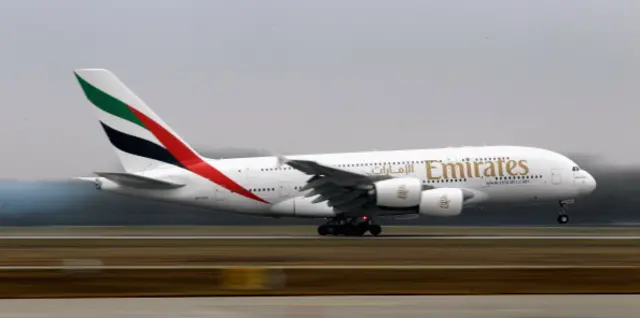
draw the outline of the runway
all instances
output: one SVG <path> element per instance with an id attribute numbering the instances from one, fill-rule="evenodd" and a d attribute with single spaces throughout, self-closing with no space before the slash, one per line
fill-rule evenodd
<path id="1" fill-rule="evenodd" d="M 640 239 L 640 235 L 617 236 L 595 235 L 546 235 L 542 234 L 538 235 L 413 235 L 409 234 L 405 235 L 381 235 L 377 237 L 368 236 L 358 237 L 333 236 L 305 235 L 55 235 L 0 235 L 0 240 L 40 240 L 44 239 L 51 240 L 314 240 L 323 239 L 327 240 L 344 239 L 408 240 L 521 240 L 636 240 Z"/>
<path id="2" fill-rule="evenodd" d="M 184 298 L 140 298 L 118 299 L 0 300 L 0 318 L 8 317 L 35 318 L 47 317 L 52 318 L 107 318 L 118 317 L 122 318 L 197 317 L 246 318 L 262 317 L 283 318 L 339 318 L 343 317 L 446 318 L 594 318 L 635 318 L 640 308 L 640 295 L 561 295 L 541 296 L 521 295 L 513 296 L 383 296 L 358 297 L 354 296 L 328 297 L 260 297 Z"/>
<path id="3" fill-rule="evenodd" d="M 551 235 L 547 234 L 527 235 L 442 234 L 431 235 L 398 234 L 374 237 L 325 237 L 309 234 L 273 235 L 269 234 L 251 235 L 165 235 L 126 235 L 98 233 L 94 235 L 80 233 L 36 235 L 5 235 L 0 238 L 0 251 L 4 256 L 0 261 L 0 266 L 62 266 L 69 262 L 98 262 L 106 266 L 232 266 L 345 265 L 447 265 L 596 265 L 617 266 L 640 265 L 640 235 L 594 235 L 590 233 L 579 235 Z"/>
<path id="4" fill-rule="evenodd" d="M 315 227 L 150 228 L 94 228 L 0 229 L 0 273 L 3 283 L 0 294 L 9 298 L 68 297 L 105 297 L 246 295 L 248 287 L 253 295 L 284 296 L 347 294 L 355 295 L 470 294 L 614 293 L 636 292 L 640 290 L 640 281 L 631 279 L 640 273 L 640 233 L 638 229 L 584 228 L 561 229 L 553 228 L 429 228 L 402 227 L 391 228 L 380 237 L 322 237 L 315 234 Z"/>
<path id="5" fill-rule="evenodd" d="M 65 271 L 86 270 L 199 270 L 222 269 L 251 269 L 298 270 L 302 269 L 311 270 L 333 270 L 337 269 L 342 270 L 392 269 L 401 270 L 439 270 L 446 269 L 451 270 L 455 269 L 464 270 L 483 270 L 510 269 L 514 270 L 533 269 L 639 269 L 640 265 L 499 265 L 489 264 L 467 265 L 191 265 L 93 265 L 81 263 L 77 265 L 25 266 L 0 266 L 0 271 L 16 271 L 55 270 Z"/>
<path id="6" fill-rule="evenodd" d="M 0 240 L 80 240 L 227 240 L 365 240 L 369 239 L 382 240 L 640 240 L 640 228 L 636 227 L 472 227 L 410 226 L 384 226 L 382 235 L 375 237 L 367 235 L 363 237 L 326 236 L 324 237 L 317 235 L 315 226 L 229 226 L 211 227 L 181 226 L 171 227 L 152 227 L 54 227 L 32 228 L 0 228 Z"/>

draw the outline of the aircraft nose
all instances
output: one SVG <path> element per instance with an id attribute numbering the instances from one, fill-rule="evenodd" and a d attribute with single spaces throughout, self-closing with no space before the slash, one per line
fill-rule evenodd
<path id="1" fill-rule="evenodd" d="M 593 192 L 595 189 L 597 184 L 595 178 L 589 173 L 585 171 L 584 172 L 586 176 L 586 177 L 583 184 L 583 188 L 586 194 Z"/>

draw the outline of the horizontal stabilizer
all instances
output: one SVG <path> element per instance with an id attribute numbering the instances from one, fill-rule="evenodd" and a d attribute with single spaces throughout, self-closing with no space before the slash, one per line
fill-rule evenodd
<path id="1" fill-rule="evenodd" d="M 163 180 L 156 179 L 139 175 L 127 173 L 105 172 L 95 172 L 95 174 L 111 181 L 122 186 L 143 189 L 174 189 L 179 188 L 184 186 L 186 184 L 181 184 Z"/>

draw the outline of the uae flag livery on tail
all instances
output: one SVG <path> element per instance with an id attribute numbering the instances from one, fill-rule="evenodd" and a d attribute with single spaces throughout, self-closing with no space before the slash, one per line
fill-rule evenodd
<path id="1" fill-rule="evenodd" d="M 172 165 L 185 169 L 203 177 L 235 193 L 263 203 L 267 202 L 241 186 L 211 165 L 188 145 L 139 98 L 130 90 L 110 71 L 102 69 L 78 69 L 74 73 L 88 100 L 95 106 L 98 118 L 109 140 L 115 149 L 124 168 L 129 174 L 158 168 L 164 165 Z"/>

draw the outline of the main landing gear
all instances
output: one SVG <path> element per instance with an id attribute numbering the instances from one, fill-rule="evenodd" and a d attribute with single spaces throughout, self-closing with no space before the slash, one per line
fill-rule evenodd
<path id="1" fill-rule="evenodd" d="M 567 200 L 559 201 L 560 209 L 559 215 L 557 221 L 558 219 L 558 223 L 563 224 L 564 224 L 568 223 L 569 219 L 568 212 L 568 208 L 569 204 L 573 204 L 574 200 L 572 198 L 571 200 Z"/>
<path id="2" fill-rule="evenodd" d="M 380 225 L 374 224 L 371 221 L 368 217 L 355 217 L 351 218 L 335 218 L 324 224 L 318 227 L 318 234 L 323 236 L 328 235 L 332 235 L 359 236 L 363 236 L 368 231 L 374 236 L 378 236 L 382 230 Z"/>

